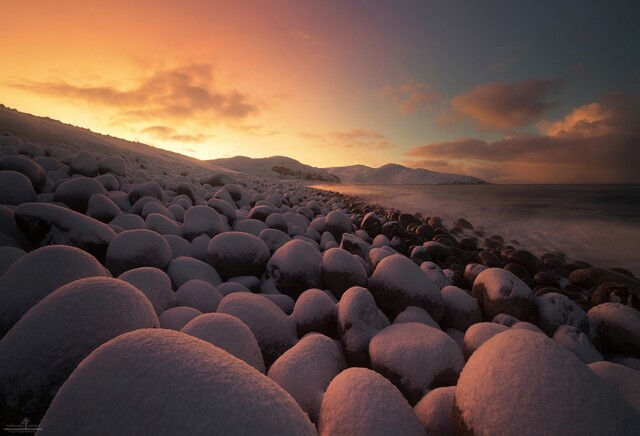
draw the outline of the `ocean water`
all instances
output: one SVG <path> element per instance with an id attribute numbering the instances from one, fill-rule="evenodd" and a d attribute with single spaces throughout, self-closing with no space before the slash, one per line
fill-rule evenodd
<path id="1" fill-rule="evenodd" d="M 317 188 L 364 196 L 370 201 L 388 207 L 411 213 L 421 212 L 423 216 L 440 216 L 449 227 L 455 220 L 462 217 L 470 221 L 476 229 L 481 229 L 489 234 L 499 234 L 507 240 L 515 240 L 520 246 L 538 255 L 551 251 L 563 252 L 572 260 L 584 260 L 597 266 L 627 268 L 640 278 L 640 184 L 615 184 L 611 185 L 313 185 Z"/>

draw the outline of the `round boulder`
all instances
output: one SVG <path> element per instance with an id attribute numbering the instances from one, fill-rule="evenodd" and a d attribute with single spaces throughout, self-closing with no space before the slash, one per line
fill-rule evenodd
<path id="1" fill-rule="evenodd" d="M 117 235 L 110 243 L 106 253 L 105 265 L 115 277 L 128 270 L 140 267 L 147 266 L 156 267 L 165 271 L 172 259 L 171 250 L 169 245 L 163 237 L 157 233 L 149 230 L 141 229 L 123 231 Z"/>
<path id="2" fill-rule="evenodd" d="M 250 276 L 261 277 L 265 270 L 270 256 L 269 248 L 261 239 L 251 234 L 239 232 L 226 232 L 217 235 L 212 238 L 208 245 L 206 257 L 207 262 L 216 269 L 225 281 L 232 277 L 243 276 Z"/>

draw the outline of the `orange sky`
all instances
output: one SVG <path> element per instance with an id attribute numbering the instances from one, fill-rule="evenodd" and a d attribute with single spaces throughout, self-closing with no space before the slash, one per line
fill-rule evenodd
<path id="1" fill-rule="evenodd" d="M 201 0 L 169 1 L 25 0 L 0 6 L 3 22 L 0 38 L 0 103 L 30 113 L 51 117 L 97 131 L 159 146 L 204 159 L 240 155 L 257 156 L 286 155 L 316 166 L 336 166 L 360 163 L 375 166 L 393 162 L 439 170 L 471 174 L 497 181 L 544 181 L 536 174 L 558 174 L 551 162 L 512 160 L 514 171 L 501 168 L 463 147 L 442 151 L 443 144 L 476 138 L 498 149 L 508 137 L 549 138 L 559 144 L 559 123 L 600 123 L 589 132 L 612 134 L 610 119 L 596 118 L 590 104 L 615 112 L 603 99 L 617 88 L 598 82 L 587 95 L 584 86 L 570 86 L 567 79 L 581 64 L 581 57 L 567 59 L 564 66 L 550 59 L 546 67 L 524 61 L 537 53 L 527 45 L 536 35 L 514 36 L 513 29 L 496 27 L 496 35 L 487 34 L 487 23 L 479 22 L 476 36 L 474 13 L 427 6 L 425 2 L 394 7 L 384 2 L 219 1 Z M 567 181 L 581 179 L 593 162 L 587 161 Z M 536 145 L 517 143 L 524 148 Z M 470 51 L 460 52 L 461 44 Z"/>

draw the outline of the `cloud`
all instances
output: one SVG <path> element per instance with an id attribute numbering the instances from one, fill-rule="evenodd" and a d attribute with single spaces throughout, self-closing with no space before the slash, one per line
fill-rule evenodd
<path id="1" fill-rule="evenodd" d="M 140 130 L 140 133 L 154 138 L 168 141 L 172 141 L 190 143 L 201 143 L 212 136 L 211 135 L 199 134 L 187 134 L 179 133 L 176 129 L 165 126 L 158 125 L 146 127 Z"/>
<path id="2" fill-rule="evenodd" d="M 273 130 L 265 130 L 263 125 L 255 124 L 230 124 L 229 126 L 234 129 L 238 130 L 251 135 L 263 137 L 278 135 L 281 133 Z"/>
<path id="3" fill-rule="evenodd" d="M 414 164 L 445 160 L 453 167 L 462 168 L 465 174 L 472 174 L 495 181 L 540 182 L 544 183 L 561 182 L 640 182 L 640 173 L 636 170 L 639 158 L 640 135 L 634 125 L 640 115 L 637 103 L 617 94 L 610 94 L 595 102 L 576 108 L 560 120 L 539 122 L 540 134 L 519 134 L 492 141 L 470 138 L 433 143 L 413 148 L 406 152 Z M 474 173 L 470 172 L 472 167 L 482 171 Z"/>
<path id="4" fill-rule="evenodd" d="M 290 32 L 290 36 L 295 39 L 308 43 L 315 46 L 321 46 L 322 44 L 320 40 L 306 32 L 301 30 L 293 30 Z"/>
<path id="5" fill-rule="evenodd" d="M 385 135 L 374 131 L 362 128 L 353 128 L 348 130 L 334 131 L 327 134 L 320 134 L 306 131 L 298 132 L 299 136 L 307 140 L 316 142 L 318 145 L 330 147 L 345 148 L 383 149 L 392 148 L 396 146 L 388 141 Z"/>
<path id="6" fill-rule="evenodd" d="M 538 119 L 549 110 L 556 106 L 556 102 L 548 101 L 548 97 L 559 88 L 562 82 L 558 77 L 540 80 L 526 80 L 512 83 L 500 82 L 486 83 L 475 87 L 453 98 L 450 103 L 456 116 L 474 120 L 479 128 L 507 131 L 522 127 Z"/>
<path id="7" fill-rule="evenodd" d="M 49 82 L 26 81 L 12 84 L 13 87 L 32 92 L 105 106 L 117 110 L 130 120 L 184 120 L 196 118 L 206 119 L 210 122 L 217 120 L 241 120 L 257 113 L 259 109 L 253 99 L 246 94 L 234 89 L 228 90 L 219 89 L 214 82 L 214 69 L 211 63 L 192 63 L 168 69 L 158 69 L 140 80 L 134 87 L 126 88 L 103 84 L 93 85 L 80 85 L 68 83 L 62 80 Z"/>
<path id="8" fill-rule="evenodd" d="M 394 86 L 390 85 L 385 86 L 377 92 L 378 96 L 384 100 L 391 101 L 394 105 L 398 113 L 402 115 L 408 115 L 415 112 L 421 108 L 429 105 L 438 99 L 438 94 L 435 92 L 430 84 L 410 78 L 406 78 L 399 84 Z"/>

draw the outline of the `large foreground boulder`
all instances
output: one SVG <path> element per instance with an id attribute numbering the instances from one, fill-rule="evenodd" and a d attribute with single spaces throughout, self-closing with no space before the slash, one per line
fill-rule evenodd
<path id="1" fill-rule="evenodd" d="M 61 245 L 52 245 L 35 250 L 23 256 L 12 265 L 7 272 L 0 277 L 0 338 L 4 335 L 26 312 L 51 293 L 61 286 L 81 278 L 97 276 L 107 276 L 107 272 L 95 258 L 84 251 L 77 248 Z"/>
<path id="2" fill-rule="evenodd" d="M 1 418 L 9 418 L 11 422 L 19 422 L 25 416 L 37 419 L 43 415 L 57 390 L 81 361 L 98 346 L 123 333 L 141 328 L 158 327 L 158 319 L 150 302 L 138 289 L 121 280 L 103 277 L 93 277 L 77 280 L 61 287 L 44 299 L 23 316 L 19 321 L 0 342 L 0 402 Z"/>
<path id="3" fill-rule="evenodd" d="M 309 419 L 292 398 L 275 383 L 242 361 L 206 342 L 178 332 L 154 329 L 142 329 L 121 336 L 103 345 L 82 362 L 58 393 L 40 426 L 44 435 L 90 434 L 95 436 L 118 434 L 243 434 L 314 435 L 315 430 Z"/>
<path id="4" fill-rule="evenodd" d="M 454 416 L 454 434 L 495 434 L 509 435 L 572 434 L 578 435 L 594 434 L 637 435 L 640 431 L 640 415 L 627 404 L 614 389 L 601 379 L 573 354 L 546 336 L 526 330 L 519 329 L 503 332 L 488 341 L 473 354 L 461 373 L 455 393 Z"/>

